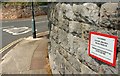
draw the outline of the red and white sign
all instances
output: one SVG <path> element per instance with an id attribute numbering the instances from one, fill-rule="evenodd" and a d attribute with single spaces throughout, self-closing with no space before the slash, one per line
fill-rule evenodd
<path id="1" fill-rule="evenodd" d="M 88 51 L 89 56 L 90 56 L 99 60 L 103 62 L 112 66 L 115 66 L 116 64 L 116 53 L 117 41 L 118 37 L 117 36 L 113 36 L 106 34 L 104 34 L 96 32 L 90 32 L 89 40 Z"/>

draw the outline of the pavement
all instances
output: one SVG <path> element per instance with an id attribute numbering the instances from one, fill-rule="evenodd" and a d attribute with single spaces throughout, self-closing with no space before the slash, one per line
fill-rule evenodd
<path id="1" fill-rule="evenodd" d="M 48 32 L 45 32 L 37 34 L 37 38 L 35 39 L 31 38 L 33 37 L 21 38 L 23 39 L 12 48 L 3 56 L 1 61 L 0 64 L 0 68 L 2 69 L 1 73 L 4 74 L 45 74 L 50 75 L 51 73 L 51 72 L 48 56 L 48 40 L 47 38 Z"/>

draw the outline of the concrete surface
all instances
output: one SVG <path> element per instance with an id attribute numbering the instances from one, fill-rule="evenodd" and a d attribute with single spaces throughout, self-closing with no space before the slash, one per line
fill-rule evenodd
<path id="1" fill-rule="evenodd" d="M 2 63 L 1 61 L 0 66 L 2 69 L 2 74 L 48 74 L 48 68 L 45 67 L 48 66 L 47 53 L 48 49 L 47 51 L 47 43 L 48 41 L 46 36 L 43 37 L 34 39 L 31 37 L 25 38 L 14 47 L 7 53 L 2 57 Z M 44 32 L 43 34 L 45 35 Z M 39 37 L 38 35 L 37 37 Z"/>

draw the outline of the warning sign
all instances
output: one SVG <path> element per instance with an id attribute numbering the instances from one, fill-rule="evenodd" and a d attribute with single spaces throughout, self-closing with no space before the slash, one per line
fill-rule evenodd
<path id="1" fill-rule="evenodd" d="M 99 33 L 95 32 L 90 32 L 89 42 L 89 46 L 87 47 L 89 48 L 88 51 L 89 56 L 90 56 L 99 60 L 112 66 L 115 66 L 116 64 L 116 51 L 117 41 L 118 37 L 117 36 L 113 36 L 106 34 Z"/>

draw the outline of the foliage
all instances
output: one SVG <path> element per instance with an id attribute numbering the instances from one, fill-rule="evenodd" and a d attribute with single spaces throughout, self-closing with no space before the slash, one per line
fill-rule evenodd
<path id="1" fill-rule="evenodd" d="M 32 4 L 32 2 L 1 2 L 3 6 L 4 5 L 8 4 L 11 5 L 17 5 L 24 6 L 28 6 Z M 34 2 L 34 5 L 47 5 L 47 2 Z"/>

